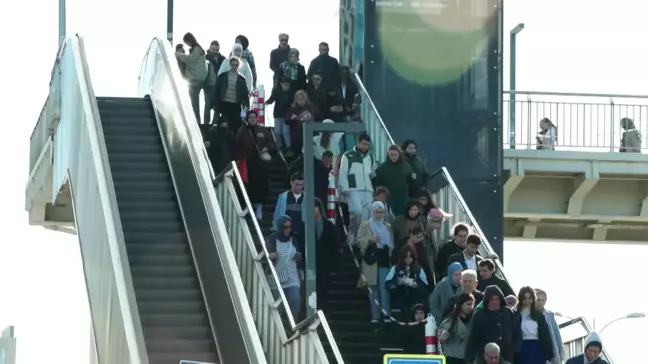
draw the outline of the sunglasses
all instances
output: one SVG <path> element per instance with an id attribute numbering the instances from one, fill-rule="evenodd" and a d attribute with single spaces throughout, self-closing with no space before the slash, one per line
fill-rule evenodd
<path id="1" fill-rule="evenodd" d="M 280 42 L 286 42 L 289 40 L 286 38 L 282 38 L 281 40 L 280 38 Z"/>

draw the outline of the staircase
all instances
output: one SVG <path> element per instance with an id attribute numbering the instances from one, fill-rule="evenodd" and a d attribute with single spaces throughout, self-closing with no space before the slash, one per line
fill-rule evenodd
<path id="1" fill-rule="evenodd" d="M 151 101 L 143 98 L 96 98 L 104 133 L 127 252 L 149 360 L 150 364 L 176 364 L 181 360 L 191 360 L 214 363 L 220 362 L 218 355 L 183 221 Z"/>

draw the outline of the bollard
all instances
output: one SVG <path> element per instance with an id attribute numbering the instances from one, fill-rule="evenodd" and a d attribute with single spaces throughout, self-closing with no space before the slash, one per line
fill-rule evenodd
<path id="1" fill-rule="evenodd" d="M 336 205 L 337 201 L 336 194 L 336 179 L 335 172 L 331 171 L 329 174 L 328 183 L 327 207 L 327 216 L 328 220 L 332 222 L 335 226 L 336 220 Z"/>
<path id="2" fill-rule="evenodd" d="M 425 334 L 426 354 L 438 354 L 437 346 L 438 342 L 437 333 L 437 328 L 435 320 L 433 316 L 429 313 L 425 327 Z"/>

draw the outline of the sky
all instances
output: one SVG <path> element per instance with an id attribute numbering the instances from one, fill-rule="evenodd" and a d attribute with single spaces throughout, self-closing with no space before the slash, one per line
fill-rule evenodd
<path id="1" fill-rule="evenodd" d="M 13 1 L 0 4 L 0 30 L 8 44 L 14 44 L 17 53 L 6 52 L 0 59 L 0 106 L 4 123 L 11 132 L 0 146 L 0 164 L 3 168 L 0 189 L 5 194 L 0 208 L 4 235 L 0 241 L 0 329 L 15 324 L 18 340 L 18 363 L 82 364 L 88 362 L 90 325 L 88 305 L 78 243 L 74 236 L 29 226 L 24 207 L 24 191 L 28 173 L 28 141 L 48 92 L 48 85 L 57 47 L 57 5 L 55 1 Z M 506 33 L 519 22 L 524 22 L 527 28 L 518 36 L 517 88 L 521 90 L 647 94 L 648 77 L 641 45 L 648 35 L 648 4 L 634 0 L 618 0 L 613 3 L 578 0 L 518 0 L 505 2 Z M 631 293 L 645 274 L 645 268 L 626 263 L 627 257 L 648 254 L 647 246 L 506 241 L 505 268 L 516 284 L 542 287 L 549 292 L 549 307 L 568 316 L 585 315 L 601 323 L 647 307 L 643 286 L 635 293 Z M 176 40 L 186 31 L 192 31 L 204 46 L 216 38 L 227 51 L 238 33 L 249 37 L 258 64 L 260 83 L 269 84 L 271 77 L 268 67 L 270 50 L 275 47 L 278 32 L 291 34 L 291 45 L 299 49 L 305 63 L 316 55 L 319 41 L 329 41 L 333 55 L 338 54 L 337 2 L 330 0 L 304 0 L 215 2 L 187 0 L 176 3 Z M 68 34 L 80 33 L 84 36 L 94 89 L 97 96 L 135 96 L 141 62 L 152 37 L 166 35 L 166 0 L 125 1 L 69 0 L 68 5 Z M 607 329 L 602 335 L 617 364 L 630 364 L 639 353 L 639 337 L 648 332 L 648 320 L 639 319 L 620 322 Z M 505 69 L 505 86 L 509 80 Z M 508 68 L 508 52 L 504 58 Z"/>

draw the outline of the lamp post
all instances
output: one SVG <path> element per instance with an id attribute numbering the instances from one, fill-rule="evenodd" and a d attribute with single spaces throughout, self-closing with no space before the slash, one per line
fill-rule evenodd
<path id="1" fill-rule="evenodd" d="M 58 14 L 59 18 L 58 23 L 58 41 L 57 48 L 59 45 L 63 38 L 65 38 L 66 34 L 66 0 L 59 0 L 59 7 Z"/>
<path id="2" fill-rule="evenodd" d="M 613 320 L 604 325 L 602 329 L 597 332 L 600 334 L 608 327 L 614 323 L 625 319 L 634 319 L 647 317 L 645 313 L 638 312 L 636 313 L 632 313 L 625 316 L 620 317 Z M 596 330 L 595 319 L 593 322 L 594 329 Z"/>
<path id="3" fill-rule="evenodd" d="M 174 0 L 167 0 L 167 38 L 169 42 L 173 45 L 173 32 L 174 4 Z"/>
<path id="4" fill-rule="evenodd" d="M 516 134 L 515 109 L 516 105 L 515 102 L 516 96 L 515 92 L 516 88 L 516 37 L 524 28 L 524 23 L 518 23 L 510 32 L 510 70 L 509 83 L 510 81 L 509 90 L 511 91 L 509 105 L 509 145 L 510 149 L 515 149 L 515 132 Z"/>

